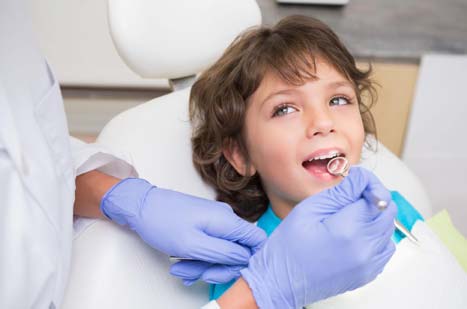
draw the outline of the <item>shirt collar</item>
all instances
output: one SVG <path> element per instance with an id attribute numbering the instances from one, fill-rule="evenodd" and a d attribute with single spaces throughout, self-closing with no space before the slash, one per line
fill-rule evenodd
<path id="1" fill-rule="evenodd" d="M 276 215 L 272 209 L 271 204 L 269 204 L 267 209 L 265 213 L 259 218 L 257 222 L 257 226 L 264 230 L 268 236 L 274 231 L 281 222 L 282 220 Z"/>

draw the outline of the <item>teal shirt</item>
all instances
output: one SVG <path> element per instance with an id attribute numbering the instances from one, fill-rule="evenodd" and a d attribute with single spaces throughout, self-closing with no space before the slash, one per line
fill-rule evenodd
<path id="1" fill-rule="evenodd" d="M 392 199 L 397 206 L 398 210 L 397 219 L 409 230 L 411 230 L 416 221 L 419 220 L 424 221 L 423 217 L 419 213 L 401 194 L 396 191 L 391 192 Z M 280 224 L 281 220 L 273 211 L 271 207 L 268 207 L 267 211 L 261 216 L 257 222 L 257 226 L 264 230 L 268 237 L 274 230 Z M 211 300 L 219 298 L 226 290 L 232 286 L 235 280 L 229 282 L 224 284 L 210 284 L 209 294 Z M 405 236 L 400 231 L 396 230 L 392 238 L 397 245 Z"/>

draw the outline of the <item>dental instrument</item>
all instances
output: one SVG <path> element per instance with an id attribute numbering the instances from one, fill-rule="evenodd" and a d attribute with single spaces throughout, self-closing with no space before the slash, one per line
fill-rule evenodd
<path id="1" fill-rule="evenodd" d="M 340 176 L 345 177 L 349 175 L 350 165 L 348 161 L 345 157 L 338 156 L 338 157 L 333 158 L 329 161 L 327 165 L 327 169 L 329 173 L 335 176 Z M 395 227 L 411 241 L 415 244 L 419 245 L 418 239 L 397 219 L 394 220 Z M 386 209 L 388 205 L 387 201 L 385 201 L 380 199 L 370 192 L 372 201 L 371 201 L 378 209 L 382 211 Z"/>

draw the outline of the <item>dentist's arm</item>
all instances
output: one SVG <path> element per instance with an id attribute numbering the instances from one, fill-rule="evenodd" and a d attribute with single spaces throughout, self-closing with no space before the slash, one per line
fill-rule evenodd
<path id="1" fill-rule="evenodd" d="M 74 214 L 81 216 L 97 218 L 106 218 L 100 209 L 100 204 L 103 196 L 116 184 L 121 180 L 119 179 L 97 171 L 91 171 L 78 176 L 76 179 L 76 189 L 74 209 Z M 241 278 L 217 301 L 219 305 L 223 309 L 235 308 L 250 309 L 254 309 L 258 308 L 252 293 L 247 283 Z"/>
<path id="2" fill-rule="evenodd" d="M 198 275 L 206 270 L 210 279 L 225 282 L 239 276 L 239 269 L 247 265 L 252 253 L 256 251 L 264 242 L 266 238 L 265 233 L 259 228 L 235 215 L 230 206 L 224 203 L 204 199 L 169 190 L 158 188 L 143 179 L 129 178 L 121 180 L 96 171 L 92 171 L 78 176 L 76 182 L 77 187 L 76 191 L 75 214 L 90 217 L 106 217 L 117 223 L 128 227 L 133 230 L 150 246 L 169 255 L 189 258 L 207 262 L 202 265 L 196 264 L 186 267 L 190 270 L 195 267 Z M 221 268 L 209 268 L 210 263 L 226 265 Z"/>
<path id="3" fill-rule="evenodd" d="M 74 214 L 80 216 L 94 218 L 106 218 L 100 209 L 100 203 L 102 198 L 108 190 L 120 181 L 120 179 L 97 171 L 92 171 L 79 175 L 76 179 L 76 185 L 74 209 Z"/>
<path id="4" fill-rule="evenodd" d="M 366 198 L 366 192 L 370 191 L 382 200 L 391 201 L 391 195 L 373 174 L 361 168 L 352 168 L 349 175 L 337 186 L 310 197 L 298 204 L 271 235 L 267 242 L 251 259 L 248 267 L 241 271 L 242 276 L 249 285 L 260 308 L 298 308 L 360 287 L 375 279 L 380 274 L 395 251 L 395 245 L 391 239 L 394 229 L 393 222 L 398 209 L 392 201 L 386 210 L 382 212 Z"/>

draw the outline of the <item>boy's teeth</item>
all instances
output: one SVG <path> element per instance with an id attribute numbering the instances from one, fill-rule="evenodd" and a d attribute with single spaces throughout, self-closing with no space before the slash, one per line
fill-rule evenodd
<path id="1" fill-rule="evenodd" d="M 309 159 L 310 162 L 314 160 L 322 160 L 335 157 L 336 156 L 340 153 L 337 152 L 332 152 L 326 155 L 319 156 Z"/>

